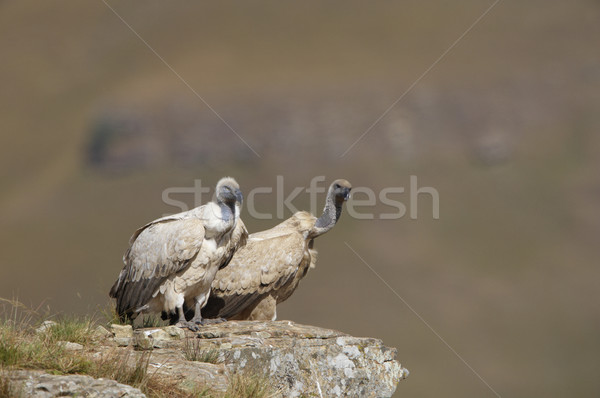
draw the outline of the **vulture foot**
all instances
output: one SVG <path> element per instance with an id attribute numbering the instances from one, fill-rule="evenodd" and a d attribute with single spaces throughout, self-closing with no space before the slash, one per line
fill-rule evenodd
<path id="1" fill-rule="evenodd" d="M 199 331 L 199 328 L 197 324 L 193 322 L 185 321 L 179 321 L 174 325 L 181 328 L 187 328 L 192 331 L 196 332 Z"/>

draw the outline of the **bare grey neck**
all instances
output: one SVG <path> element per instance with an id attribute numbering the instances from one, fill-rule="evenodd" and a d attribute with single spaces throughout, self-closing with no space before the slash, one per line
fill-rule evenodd
<path id="1" fill-rule="evenodd" d="M 228 223 L 233 222 L 233 221 L 235 217 L 235 203 L 234 203 L 230 205 L 224 202 L 219 201 L 218 204 L 221 210 L 221 216 L 222 220 Z"/>
<path id="2" fill-rule="evenodd" d="M 326 203 L 324 208 L 323 213 L 317 220 L 313 229 L 313 233 L 311 235 L 314 237 L 321 235 L 327 232 L 335 226 L 341 215 L 343 203 L 343 199 L 338 200 L 334 194 L 332 189 L 330 189 L 327 196 Z"/>

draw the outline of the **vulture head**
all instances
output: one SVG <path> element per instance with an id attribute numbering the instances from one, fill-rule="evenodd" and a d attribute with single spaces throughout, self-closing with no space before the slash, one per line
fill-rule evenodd
<path id="1" fill-rule="evenodd" d="M 333 181 L 328 190 L 325 207 L 322 215 L 318 218 L 310 235 L 314 237 L 321 235 L 325 233 L 335 226 L 341 215 L 344 202 L 349 199 L 352 186 L 346 179 L 339 179 L 334 181 Z"/>
<path id="2" fill-rule="evenodd" d="M 229 177 L 224 177 L 217 183 L 216 190 L 216 194 L 217 202 L 221 203 L 233 208 L 237 204 L 241 205 L 243 200 L 243 196 L 238 184 L 233 178 Z"/>
<path id="3" fill-rule="evenodd" d="M 331 185 L 329 189 L 329 196 L 334 197 L 336 205 L 340 205 L 346 201 L 350 198 L 350 192 L 352 188 L 351 184 L 347 180 L 343 179 L 339 179 L 334 181 Z"/>

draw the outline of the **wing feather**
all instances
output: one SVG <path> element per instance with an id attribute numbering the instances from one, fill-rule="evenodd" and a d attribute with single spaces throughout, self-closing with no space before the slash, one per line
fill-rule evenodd
<path id="1" fill-rule="evenodd" d="M 205 232 L 202 220 L 194 217 L 186 218 L 179 215 L 175 215 L 156 220 L 144 226 L 136 231 L 130 240 L 130 246 L 124 256 L 124 267 L 110 292 L 110 296 L 117 299 L 117 310 L 119 314 L 128 314 L 130 317 L 135 309 L 145 305 L 164 281 L 170 276 L 185 269 L 191 263 L 198 253 L 204 239 Z"/>
<path id="2" fill-rule="evenodd" d="M 211 295 L 207 304 L 203 310 L 203 315 L 209 317 L 232 317 L 255 303 L 263 297 L 281 286 L 294 277 L 305 254 L 305 240 L 300 234 L 288 231 L 286 233 L 264 239 L 255 237 L 251 234 L 246 245 L 238 249 L 227 267 L 219 270 L 213 282 Z"/>

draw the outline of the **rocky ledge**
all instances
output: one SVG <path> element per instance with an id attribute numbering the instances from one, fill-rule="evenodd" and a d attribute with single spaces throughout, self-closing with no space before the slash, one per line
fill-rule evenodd
<path id="1" fill-rule="evenodd" d="M 66 397 L 64 396 L 79 397 L 110 398 L 116 397 L 125 398 L 143 398 L 147 397 L 138 389 L 124 384 L 117 383 L 115 380 L 95 379 L 89 376 L 79 375 L 52 375 L 40 371 L 19 370 L 12 371 L 7 375 L 13 385 L 11 394 L 7 392 L 7 396 L 45 398 Z"/>
<path id="2" fill-rule="evenodd" d="M 130 326 L 113 325 L 110 332 L 99 327 L 98 336 L 106 335 L 90 354 L 97 356 L 111 352 L 126 351 L 132 353 L 130 360 L 134 363 L 141 354 L 150 355 L 149 366 L 158 373 L 187 386 L 205 386 L 216 392 L 226 392 L 232 375 L 245 374 L 258 375 L 266 379 L 279 397 L 313 396 L 318 397 L 352 396 L 369 397 L 389 397 L 393 395 L 398 382 L 408 376 L 408 371 L 396 360 L 396 350 L 385 346 L 378 339 L 353 337 L 337 331 L 285 321 L 264 322 L 246 321 L 233 321 L 202 327 L 199 334 L 173 327 L 149 328 L 132 330 Z M 20 371 L 14 373 L 12 379 L 23 383 L 29 396 L 49 397 L 62 396 L 66 393 L 85 396 L 110 396 L 101 394 L 91 394 L 82 388 L 92 388 L 96 384 L 99 390 L 109 388 L 113 393 L 115 389 L 124 388 L 118 396 L 133 397 L 144 396 L 140 391 L 111 381 L 89 380 L 89 376 L 54 376 L 41 373 Z"/>

